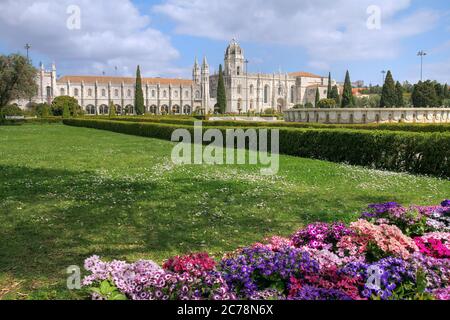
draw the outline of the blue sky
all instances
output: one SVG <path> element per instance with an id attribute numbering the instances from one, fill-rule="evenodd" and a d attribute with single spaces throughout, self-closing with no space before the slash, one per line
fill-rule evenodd
<path id="1" fill-rule="evenodd" d="M 56 62 L 59 74 L 113 74 L 133 75 L 137 63 L 141 65 L 144 74 L 148 76 L 189 77 L 194 57 L 206 55 L 213 71 L 223 62 L 224 51 L 230 39 L 236 37 L 245 51 L 250 71 L 270 73 L 274 72 L 307 71 L 325 75 L 330 71 L 336 80 L 341 81 L 348 68 L 353 79 L 375 84 L 382 80 L 381 70 L 392 70 L 395 79 L 416 82 L 420 75 L 420 61 L 416 54 L 421 49 L 428 53 L 425 59 L 424 77 L 450 83 L 450 4 L 448 0 L 258 0 L 146 0 L 5 0 L 0 3 L 0 53 L 24 52 L 23 45 L 28 42 L 32 44 L 31 56 L 34 64 Z M 73 12 L 67 11 L 69 5 L 76 5 L 80 10 L 81 29 L 69 30 L 66 25 Z"/>

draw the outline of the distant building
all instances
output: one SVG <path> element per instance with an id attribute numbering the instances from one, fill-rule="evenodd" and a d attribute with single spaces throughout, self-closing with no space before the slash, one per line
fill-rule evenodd
<path id="1" fill-rule="evenodd" d="M 224 76 L 227 99 L 227 113 L 236 113 L 252 111 L 261 112 L 269 108 L 282 112 L 299 104 L 314 103 L 318 88 L 321 99 L 327 97 L 328 77 L 321 76 L 306 72 L 278 73 L 269 74 L 255 73 L 248 73 L 243 50 L 236 41 L 232 40 L 225 51 L 224 64 Z M 56 67 L 54 63 L 50 70 L 46 70 L 41 66 L 37 79 L 39 90 L 37 96 L 31 100 L 35 103 L 51 103 L 56 96 L 70 96 L 76 98 L 84 111 L 88 114 L 107 114 L 110 103 L 114 104 L 119 114 L 135 114 L 134 100 L 135 78 L 127 77 L 87 76 L 64 76 L 58 79 L 56 75 Z M 200 66 L 195 58 L 191 79 L 143 78 L 142 82 L 146 112 L 156 114 L 190 114 L 195 111 L 212 112 L 217 111 L 217 98 L 218 74 L 211 75 L 206 56 Z M 25 109 L 31 103 L 28 101 L 17 101 L 18 105 Z M 333 80 L 332 85 L 337 84 Z"/>

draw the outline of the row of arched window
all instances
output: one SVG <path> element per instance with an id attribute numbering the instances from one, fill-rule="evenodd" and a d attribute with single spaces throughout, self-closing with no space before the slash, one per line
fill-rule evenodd
<path id="1" fill-rule="evenodd" d="M 174 105 L 172 108 L 172 114 L 192 114 L 192 109 L 190 105 L 186 105 L 182 108 L 178 105 Z M 115 105 L 117 115 L 118 114 L 134 114 L 134 105 L 127 105 L 122 111 L 122 107 L 119 105 Z M 98 109 L 98 115 L 104 115 L 109 114 L 109 107 L 106 105 L 100 105 Z M 96 115 L 96 109 L 94 105 L 87 105 L 86 108 L 86 113 L 90 115 Z M 146 112 L 155 114 L 158 113 L 158 107 L 155 105 L 151 105 L 150 107 L 146 108 Z M 170 109 L 168 105 L 162 105 L 160 108 L 160 113 L 164 113 L 168 114 Z"/>
<path id="2" fill-rule="evenodd" d="M 93 90 L 94 89 L 91 88 L 87 89 L 87 96 L 89 97 L 93 97 Z M 107 97 L 107 90 L 105 89 L 101 89 L 100 96 L 103 97 Z M 167 98 L 168 96 L 168 90 L 163 90 L 161 94 L 162 98 Z M 66 95 L 66 91 L 65 87 L 60 89 L 60 93 L 61 97 Z M 79 94 L 79 89 L 75 88 L 73 92 L 73 96 L 77 97 L 81 94 Z M 174 89 L 173 93 L 173 97 L 175 98 L 179 98 L 179 91 Z M 119 89 L 114 89 L 114 96 L 119 98 L 120 94 Z M 195 93 L 195 97 L 196 99 L 200 99 L 201 97 L 200 92 L 198 89 Z M 128 97 L 132 97 L 132 90 L 128 89 L 126 93 L 127 98 Z M 190 94 L 189 90 L 187 90 L 183 93 L 185 98 L 189 98 Z M 156 90 L 151 90 L 151 96 L 152 98 L 156 98 Z"/>
<path id="3" fill-rule="evenodd" d="M 270 98 L 270 86 L 265 84 L 264 89 L 264 103 L 269 103 Z M 295 86 L 292 86 L 290 92 L 290 97 L 291 103 L 295 103 Z M 282 96 L 284 93 L 283 87 L 279 85 L 278 90 L 278 96 Z M 249 90 L 249 94 L 252 95 L 254 94 L 254 86 L 250 84 Z M 239 84 L 237 87 L 237 94 L 242 94 L 242 86 Z"/>

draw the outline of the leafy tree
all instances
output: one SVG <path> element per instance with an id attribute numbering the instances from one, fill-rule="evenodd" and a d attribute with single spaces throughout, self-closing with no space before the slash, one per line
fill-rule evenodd
<path id="1" fill-rule="evenodd" d="M 111 101 L 110 100 L 109 107 L 109 117 L 111 118 L 116 116 L 116 109 L 114 103 Z"/>
<path id="2" fill-rule="evenodd" d="M 436 82 L 434 85 L 435 87 L 436 94 L 438 101 L 438 105 L 441 106 L 444 99 L 444 88 L 441 84 Z"/>
<path id="3" fill-rule="evenodd" d="M 396 104 L 394 104 L 398 107 L 404 107 L 405 103 L 404 102 L 403 91 L 403 87 L 400 82 L 397 81 L 395 88 L 396 92 L 397 99 L 396 100 Z"/>
<path id="4" fill-rule="evenodd" d="M 386 77 L 385 82 L 383 86 L 380 104 L 381 109 L 382 108 L 391 108 L 397 105 L 398 99 L 397 93 L 396 91 L 396 87 L 391 71 L 388 71 Z"/>
<path id="5" fill-rule="evenodd" d="M 319 88 L 316 89 L 315 100 L 315 107 L 317 107 L 320 101 L 320 95 Z"/>
<path id="6" fill-rule="evenodd" d="M 331 99 L 334 98 L 330 95 L 332 95 L 332 91 L 331 76 L 331 72 L 329 72 L 328 82 L 327 95 L 327 99 Z"/>
<path id="7" fill-rule="evenodd" d="M 45 118 L 50 116 L 50 111 L 51 107 L 49 104 L 45 103 L 41 103 L 41 104 L 36 105 L 35 112 L 37 116 Z"/>
<path id="8" fill-rule="evenodd" d="M 435 85 L 429 80 L 424 82 L 420 81 L 414 87 L 412 94 L 412 100 L 413 106 L 418 108 L 431 107 L 435 107 L 439 105 L 439 100 L 436 94 Z"/>
<path id="9" fill-rule="evenodd" d="M 217 101 L 219 113 L 224 114 L 226 111 L 227 103 L 225 87 L 222 65 L 220 65 L 219 68 L 219 75 L 217 93 Z"/>
<path id="10" fill-rule="evenodd" d="M 64 104 L 63 107 L 63 112 L 62 117 L 65 118 L 70 118 L 71 113 L 70 112 L 69 106 L 68 104 Z"/>
<path id="11" fill-rule="evenodd" d="M 331 91 L 330 98 L 335 100 L 336 101 L 336 105 L 340 105 L 340 98 L 339 91 L 337 85 L 334 85 Z"/>
<path id="12" fill-rule="evenodd" d="M 450 96 L 449 87 L 447 83 L 444 86 L 443 91 L 443 95 L 444 99 L 450 99 Z"/>
<path id="13" fill-rule="evenodd" d="M 0 55 L 0 109 L 9 104 L 12 100 L 20 98 L 26 99 L 30 99 L 37 94 L 38 87 L 35 79 L 37 71 L 24 56 L 13 54 L 8 56 Z"/>
<path id="14" fill-rule="evenodd" d="M 347 107 L 351 107 L 354 106 L 354 97 L 352 91 L 352 87 L 349 72 L 348 70 L 346 73 L 344 86 L 341 104 L 343 108 Z"/>
<path id="15" fill-rule="evenodd" d="M 318 108 L 335 108 L 336 106 L 336 101 L 333 99 L 323 99 L 319 101 L 317 105 Z"/>
<path id="16" fill-rule="evenodd" d="M 142 115 L 145 113 L 144 98 L 142 87 L 142 81 L 141 76 L 140 67 L 138 64 L 137 69 L 136 75 L 135 94 L 135 111 L 137 115 Z"/>
<path id="17" fill-rule="evenodd" d="M 79 113 L 80 108 L 78 102 L 75 98 L 67 96 L 59 96 L 54 99 L 51 106 L 51 111 L 54 116 L 62 116 L 64 112 L 65 107 L 66 105 L 70 114 L 70 115 L 75 116 Z"/>
<path id="18" fill-rule="evenodd" d="M 305 108 L 314 108 L 314 106 L 311 102 L 307 102 L 305 105 Z"/>

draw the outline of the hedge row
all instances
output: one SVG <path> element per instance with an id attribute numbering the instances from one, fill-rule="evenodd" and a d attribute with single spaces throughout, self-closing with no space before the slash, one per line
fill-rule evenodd
<path id="1" fill-rule="evenodd" d="M 383 131 L 351 130 L 347 129 L 308 129 L 280 128 L 280 153 L 290 155 L 324 160 L 393 171 L 408 172 L 416 174 L 425 174 L 443 177 L 450 177 L 450 133 L 422 133 Z M 82 119 L 66 119 L 62 122 L 68 125 L 100 129 L 121 133 L 170 140 L 173 130 L 180 128 L 185 128 L 193 133 L 193 126 L 183 126 L 170 124 Z M 216 127 L 224 132 L 230 127 Z M 208 126 L 202 129 L 207 130 Z"/>
<path id="2" fill-rule="evenodd" d="M 0 125 L 12 125 L 33 124 L 45 124 L 62 123 L 62 117 L 47 117 L 45 118 L 32 118 L 24 119 L 12 120 L 0 119 Z"/>
<path id="3" fill-rule="evenodd" d="M 230 121 L 203 121 L 203 125 L 215 127 L 219 126 L 228 127 L 255 127 L 288 128 L 307 128 L 330 129 L 340 129 L 373 130 L 399 131 L 416 132 L 450 132 L 450 123 L 446 124 L 416 124 L 398 123 L 392 124 L 388 123 L 380 124 L 351 125 L 341 124 L 329 124 L 307 123 L 271 122 Z M 101 119 L 119 121 L 142 122 L 161 123 L 183 125 L 193 125 L 194 122 L 199 120 L 191 118 L 180 118 L 172 117 L 168 118 L 155 116 L 156 117 L 118 117 L 110 119 L 106 117 L 97 117 L 94 119 Z"/>

